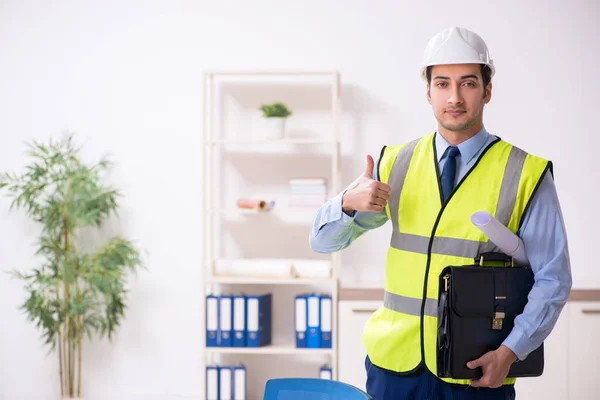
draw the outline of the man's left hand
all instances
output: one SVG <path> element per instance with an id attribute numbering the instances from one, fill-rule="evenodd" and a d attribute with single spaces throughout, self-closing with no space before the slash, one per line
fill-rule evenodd
<path id="1" fill-rule="evenodd" d="M 517 360 L 517 356 L 507 347 L 503 345 L 496 350 L 488 352 L 481 357 L 467 363 L 467 367 L 471 369 L 481 367 L 484 375 L 479 379 L 471 380 L 471 386 L 476 387 L 483 387 L 496 388 L 501 386 L 509 371 L 511 365 Z"/>

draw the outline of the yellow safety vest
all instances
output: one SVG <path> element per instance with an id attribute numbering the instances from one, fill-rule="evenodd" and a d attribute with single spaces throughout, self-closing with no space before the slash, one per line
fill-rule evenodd
<path id="1" fill-rule="evenodd" d="M 372 363 L 381 368 L 398 373 L 410 373 L 423 364 L 437 377 L 436 351 L 437 333 L 438 278 L 443 268 L 449 265 L 470 265 L 480 252 L 501 251 L 470 222 L 470 217 L 475 211 L 486 210 L 514 233 L 518 231 L 524 214 L 542 178 L 553 167 L 549 161 L 533 156 L 499 139 L 488 145 L 473 167 L 457 185 L 445 206 L 442 200 L 434 141 L 435 133 L 406 144 L 384 147 L 379 165 L 379 180 L 391 186 L 391 194 L 385 211 L 394 228 L 387 256 L 384 285 L 384 304 L 369 319 L 363 331 L 362 340 Z M 470 381 L 442 378 L 446 382 L 468 385 Z M 516 379 L 506 379 L 504 384 L 512 384 Z"/>

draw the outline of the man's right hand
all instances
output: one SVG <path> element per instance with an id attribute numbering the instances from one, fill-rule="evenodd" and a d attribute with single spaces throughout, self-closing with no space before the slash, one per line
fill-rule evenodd
<path id="1" fill-rule="evenodd" d="M 367 212 L 381 212 L 387 203 L 390 195 L 390 186 L 386 184 L 373 179 L 374 159 L 369 155 L 367 155 L 367 166 L 365 171 L 354 186 L 346 191 L 342 199 L 342 209 L 346 214 L 351 216 L 354 211 Z"/>

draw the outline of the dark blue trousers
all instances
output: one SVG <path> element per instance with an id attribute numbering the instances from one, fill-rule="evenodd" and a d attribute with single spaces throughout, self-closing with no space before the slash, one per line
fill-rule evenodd
<path id="1" fill-rule="evenodd" d="M 365 362 L 367 376 L 366 389 L 368 394 L 375 400 L 514 400 L 516 397 L 514 385 L 508 385 L 493 389 L 489 388 L 476 388 L 468 386 L 450 384 L 439 379 L 422 366 L 415 372 L 408 375 L 398 375 L 382 369 L 372 364 L 367 356 Z"/>

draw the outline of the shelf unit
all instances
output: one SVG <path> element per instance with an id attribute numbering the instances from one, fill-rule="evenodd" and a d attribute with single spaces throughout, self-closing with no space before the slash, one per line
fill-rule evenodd
<path id="1" fill-rule="evenodd" d="M 241 289 L 245 286 L 260 285 L 292 287 L 294 285 L 317 285 L 326 287 L 332 298 L 332 349 L 303 349 L 295 348 L 294 338 L 290 338 L 289 343 L 277 343 L 259 348 L 241 348 L 207 347 L 204 330 L 201 345 L 205 364 L 212 363 L 221 355 L 237 355 L 242 356 L 248 354 L 270 357 L 281 355 L 309 356 L 314 355 L 327 356 L 332 369 L 332 379 L 336 380 L 338 376 L 338 298 L 341 255 L 337 252 L 330 254 L 331 272 L 329 278 L 291 277 L 287 278 L 251 276 L 215 276 L 213 267 L 216 260 L 215 251 L 215 228 L 224 216 L 236 216 L 248 219 L 244 222 L 251 228 L 253 223 L 260 223 L 260 219 L 274 216 L 282 219 L 279 223 L 296 224 L 299 216 L 301 223 L 310 225 L 315 210 L 276 207 L 269 211 L 259 211 L 216 206 L 217 190 L 215 186 L 215 161 L 219 152 L 226 152 L 229 146 L 243 146 L 244 151 L 252 152 L 254 145 L 272 148 L 293 146 L 296 151 L 311 151 L 310 145 L 317 145 L 321 148 L 327 148 L 331 163 L 330 178 L 327 182 L 328 193 L 338 193 L 341 189 L 340 123 L 341 107 L 341 90 L 340 73 L 336 70 L 265 70 L 261 71 L 204 71 L 203 78 L 203 185 L 202 277 L 201 294 L 203 319 L 206 311 L 206 294 L 219 294 L 222 285 L 235 285 Z M 279 139 L 234 139 L 217 137 L 215 126 L 215 89 L 216 81 L 223 77 L 232 78 L 273 77 L 284 78 L 287 83 L 296 83 L 294 79 L 300 77 L 318 77 L 325 80 L 330 87 L 331 115 L 333 123 L 331 135 L 324 137 L 286 137 Z M 201 373 L 202 391 L 206 386 L 205 374 Z M 306 229 L 306 237 L 310 226 L 304 226 L 297 229 Z M 273 338 L 277 335 L 273 326 Z M 295 222 L 287 221 L 291 217 Z"/>

